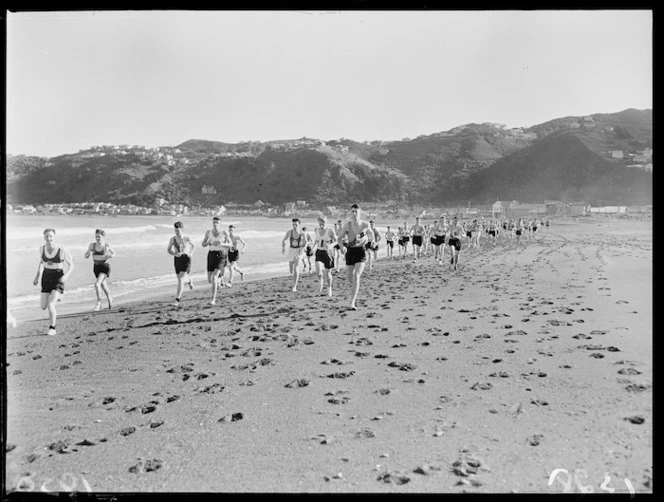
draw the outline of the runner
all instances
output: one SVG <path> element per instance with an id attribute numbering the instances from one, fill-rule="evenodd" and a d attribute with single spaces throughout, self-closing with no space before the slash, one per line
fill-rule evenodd
<path id="1" fill-rule="evenodd" d="M 286 242 L 289 241 L 289 249 L 287 254 L 289 265 L 289 270 L 293 277 L 293 283 L 292 292 L 296 292 L 300 274 L 299 266 L 303 256 L 305 245 L 306 247 L 306 237 L 300 227 L 300 220 L 297 218 L 292 218 L 292 229 L 287 231 L 282 242 L 282 254 L 286 254 Z"/>
<path id="2" fill-rule="evenodd" d="M 494 248 L 496 245 L 497 238 L 498 232 L 498 225 L 494 219 L 491 219 L 487 228 L 489 237 L 492 241 Z"/>
<path id="3" fill-rule="evenodd" d="M 421 257 L 421 249 L 423 242 L 424 227 L 420 223 L 420 218 L 416 217 L 416 221 L 414 226 L 411 229 L 412 238 L 413 242 L 413 260 L 417 262 L 417 259 Z"/>
<path id="4" fill-rule="evenodd" d="M 308 264 L 309 274 L 313 273 L 311 258 L 314 254 L 314 242 L 306 227 L 302 227 L 302 232 L 304 233 L 306 241 L 305 252 L 302 260 L 303 266 L 303 272 L 306 272 Z"/>
<path id="5" fill-rule="evenodd" d="M 36 286 L 39 284 L 41 275 L 41 292 L 40 305 L 42 310 L 48 310 L 50 324 L 46 335 L 52 336 L 56 335 L 56 324 L 57 318 L 56 305 L 64 291 L 64 286 L 74 269 L 74 263 L 70 254 L 67 249 L 56 246 L 55 241 L 55 237 L 56 231 L 51 228 L 46 228 L 43 233 L 46 244 L 40 247 L 40 259 L 36 276 L 32 284 Z M 64 264 L 67 263 L 67 272 L 64 271 Z"/>
<path id="6" fill-rule="evenodd" d="M 227 285 L 224 280 L 224 271 L 228 262 L 228 250 L 232 245 L 228 233 L 224 230 L 220 230 L 220 219 L 215 216 L 212 220 L 212 229 L 206 231 L 202 244 L 203 247 L 209 247 L 207 258 L 207 273 L 208 281 L 211 285 L 211 296 L 210 305 L 215 305 L 219 287 L 226 287 Z"/>
<path id="7" fill-rule="evenodd" d="M 336 243 L 334 247 L 334 260 L 336 267 L 335 269 L 338 273 L 341 269 L 341 264 L 343 256 L 345 252 L 345 246 L 337 244 Z M 339 221 L 335 223 L 334 228 L 335 235 L 338 235 L 343 227 L 343 224 L 341 220 L 337 220 Z"/>
<path id="8" fill-rule="evenodd" d="M 515 227 L 516 242 L 518 245 L 521 241 L 522 235 L 525 231 L 525 223 L 523 219 L 524 218 L 519 218 L 519 219 Z"/>
<path id="9" fill-rule="evenodd" d="M 400 258 L 403 257 L 404 249 L 403 231 L 403 227 L 398 227 L 397 234 L 398 238 L 399 256 Z"/>
<path id="10" fill-rule="evenodd" d="M 228 252 L 228 262 L 227 267 L 229 271 L 229 280 L 228 287 L 232 287 L 234 276 L 234 271 L 237 271 L 240 275 L 242 282 L 244 279 L 244 271 L 237 266 L 237 263 L 239 259 L 239 254 L 244 254 L 247 246 L 246 242 L 239 235 L 235 234 L 235 225 L 229 225 L 228 232 L 229 239 L 232 245 Z M 238 249 L 238 242 L 242 244 L 243 246 L 241 250 Z"/>
<path id="11" fill-rule="evenodd" d="M 110 265 L 107 260 L 113 257 L 115 253 L 108 243 L 105 242 L 105 231 L 98 228 L 95 232 L 96 243 L 90 244 L 84 256 L 87 260 L 92 254 L 93 262 L 93 273 L 95 274 L 96 280 L 94 285 L 97 298 L 97 303 L 93 310 L 98 312 L 101 308 L 101 293 L 103 290 L 108 302 L 108 309 L 112 308 L 112 299 L 109 288 L 107 284 L 107 279 L 110 274 Z"/>
<path id="12" fill-rule="evenodd" d="M 367 262 L 369 266 L 369 270 L 371 271 L 373 267 L 373 261 L 377 261 L 378 257 L 378 252 L 379 246 L 378 242 L 381 240 L 381 236 L 377 228 L 376 228 L 373 219 L 368 222 L 373 233 L 374 238 L 372 241 L 367 243 L 366 248 L 368 252 L 367 255 Z"/>
<path id="13" fill-rule="evenodd" d="M 444 259 L 445 247 L 445 237 L 447 224 L 444 216 L 442 221 L 435 220 L 433 228 L 431 240 L 434 247 L 434 260 L 442 264 L 442 260 Z"/>
<path id="14" fill-rule="evenodd" d="M 181 297 L 183 293 L 185 281 L 188 277 L 188 284 L 190 289 L 194 288 L 192 280 L 189 276 L 191 269 L 191 258 L 195 249 L 195 246 L 189 237 L 184 235 L 183 230 L 183 223 L 179 221 L 174 224 L 174 230 L 175 234 L 169 241 L 167 252 L 174 256 L 174 264 L 175 270 L 178 280 L 178 284 L 176 292 L 176 300 L 173 306 L 180 306 Z"/>
<path id="15" fill-rule="evenodd" d="M 471 228 L 472 244 L 474 248 L 481 248 L 479 243 L 482 233 L 483 229 L 483 225 L 476 219 L 475 219 L 472 224 Z"/>
<path id="16" fill-rule="evenodd" d="M 396 233 L 392 232 L 390 226 L 387 226 L 387 230 L 385 234 L 386 244 L 386 250 L 387 254 L 386 257 L 391 260 L 393 257 L 394 239 L 395 241 Z"/>
<path id="17" fill-rule="evenodd" d="M 450 263 L 454 270 L 458 270 L 458 261 L 461 248 L 461 237 L 466 234 L 466 231 L 461 223 L 459 223 L 458 218 L 454 217 L 451 225 L 449 229 L 450 235 L 448 243 L 451 254 L 451 261 Z"/>
<path id="18" fill-rule="evenodd" d="M 361 221 L 361 210 L 358 204 L 351 205 L 351 218 L 343 228 L 337 240 L 340 245 L 344 237 L 348 238 L 346 257 L 346 267 L 351 288 L 350 308 L 357 311 L 356 300 L 358 295 L 360 283 L 360 278 L 365 266 L 366 258 L 366 243 L 373 240 L 373 233 L 369 224 L 365 221 Z"/>
<path id="19" fill-rule="evenodd" d="M 327 227 L 327 218 L 323 215 L 318 217 L 319 227 L 314 230 L 314 239 L 315 261 L 316 272 L 319 280 L 319 295 L 323 290 L 326 281 L 327 284 L 327 292 L 328 296 L 332 297 L 332 285 L 333 279 L 331 271 L 335 266 L 333 254 L 334 252 L 334 244 L 337 239 L 336 233 L 332 229 Z"/>
<path id="20" fill-rule="evenodd" d="M 409 228 L 408 227 L 407 223 L 405 220 L 401 235 L 403 243 L 403 247 L 404 253 L 402 258 L 406 259 L 407 255 L 408 251 L 407 252 L 408 245 L 410 241 L 410 236 L 411 232 Z"/>

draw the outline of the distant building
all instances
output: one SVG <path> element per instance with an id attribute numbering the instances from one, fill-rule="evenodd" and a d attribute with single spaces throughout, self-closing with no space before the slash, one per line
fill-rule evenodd
<path id="1" fill-rule="evenodd" d="M 624 158 L 624 154 L 622 150 L 615 150 L 611 151 L 611 157 L 615 159 L 622 159 Z"/>
<path id="2" fill-rule="evenodd" d="M 206 194 L 216 194 L 217 192 L 214 186 L 203 185 L 202 190 L 201 188 L 201 193 Z"/>

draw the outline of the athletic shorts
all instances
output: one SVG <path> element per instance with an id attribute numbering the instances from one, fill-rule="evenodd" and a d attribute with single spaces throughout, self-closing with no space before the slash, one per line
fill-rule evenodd
<path id="1" fill-rule="evenodd" d="M 401 237 L 398 241 L 398 243 L 401 247 L 402 246 L 404 245 L 404 241 Z"/>
<path id="2" fill-rule="evenodd" d="M 352 266 L 358 263 L 366 261 L 366 251 L 364 247 L 360 246 L 361 247 L 348 247 L 346 253 L 345 258 L 347 266 Z"/>
<path id="3" fill-rule="evenodd" d="M 433 236 L 431 237 L 430 238 L 430 243 L 435 245 L 436 239 L 437 238 Z"/>
<path id="4" fill-rule="evenodd" d="M 287 255 L 289 263 L 290 262 L 295 262 L 299 261 L 302 257 L 302 248 L 294 248 L 290 247 L 292 248 L 288 248 Z"/>
<path id="5" fill-rule="evenodd" d="M 457 251 L 460 251 L 461 247 L 461 242 L 459 238 L 457 238 L 451 237 L 448 242 L 448 244 L 450 247 L 454 247 Z"/>
<path id="6" fill-rule="evenodd" d="M 538 227 L 537 226 L 533 226 L 532 229 L 533 233 L 535 230 L 536 232 Z"/>
<path id="7" fill-rule="evenodd" d="M 191 269 L 191 258 L 188 254 L 183 254 L 178 257 L 174 257 L 174 265 L 176 274 L 184 272 L 189 273 Z"/>
<path id="8" fill-rule="evenodd" d="M 472 231 L 468 231 L 467 230 L 466 235 L 468 238 L 472 238 Z"/>
<path id="9" fill-rule="evenodd" d="M 422 246 L 423 240 L 422 236 L 413 236 L 413 245 L 416 246 Z"/>
<path id="10" fill-rule="evenodd" d="M 238 261 L 239 259 L 239 250 L 236 249 L 228 252 L 228 262 L 230 263 L 234 263 Z"/>
<path id="11" fill-rule="evenodd" d="M 387 241 L 386 242 L 388 247 L 393 248 L 394 246 L 394 241 L 389 240 Z"/>
<path id="12" fill-rule="evenodd" d="M 315 253 L 315 261 L 323 263 L 324 268 L 329 270 L 334 268 L 335 264 L 334 259 L 330 252 L 324 249 L 317 249 Z"/>
<path id="13" fill-rule="evenodd" d="M 443 236 L 434 236 L 432 239 L 432 243 L 436 246 L 438 246 L 443 245 L 445 241 L 445 237 Z"/>
<path id="14" fill-rule="evenodd" d="M 522 233 L 522 231 L 520 230 L 516 230 L 516 235 L 521 235 Z"/>
<path id="15" fill-rule="evenodd" d="M 95 277 L 99 277 L 101 273 L 105 274 L 107 277 L 110 276 L 110 263 L 109 263 L 105 261 L 104 262 L 98 261 L 100 262 L 94 262 L 93 266 L 93 270 Z"/>
<path id="16" fill-rule="evenodd" d="M 496 234 L 496 231 L 494 230 L 488 230 L 489 235 L 494 236 L 495 238 Z"/>
<path id="17" fill-rule="evenodd" d="M 404 244 L 406 244 L 410 241 L 410 237 L 403 237 L 402 239 Z"/>
<path id="18" fill-rule="evenodd" d="M 60 269 L 44 269 L 41 282 L 42 288 L 42 293 L 50 293 L 55 290 L 61 293 L 65 292 L 64 291 L 64 284 L 61 279 L 64 274 L 64 271 Z"/>
<path id="19" fill-rule="evenodd" d="M 223 270 L 227 263 L 229 253 L 225 251 L 221 250 L 209 250 L 207 257 L 207 272 L 213 272 L 216 270 Z"/>
<path id="20" fill-rule="evenodd" d="M 305 252 L 306 256 L 310 256 L 309 257 L 314 255 L 314 252 L 312 247 L 307 246 L 305 249 Z"/>

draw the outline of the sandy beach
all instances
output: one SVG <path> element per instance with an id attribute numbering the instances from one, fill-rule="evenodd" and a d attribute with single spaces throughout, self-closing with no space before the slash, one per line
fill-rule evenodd
<path id="1" fill-rule="evenodd" d="M 431 256 L 418 260 L 385 260 L 383 247 L 372 271 L 363 274 L 357 312 L 346 309 L 349 286 L 345 274 L 335 274 L 335 297 L 318 296 L 315 275 L 303 275 L 298 293 L 290 292 L 290 277 L 243 283 L 222 290 L 217 306 L 210 306 L 207 283 L 185 292 L 182 308 L 171 307 L 172 295 L 99 312 L 59 317 L 57 337 L 45 337 L 47 319 L 22 323 L 7 332 L 7 418 L 6 487 L 8 491 L 179 492 L 280 492 L 511 493 L 652 492 L 653 458 L 652 365 L 652 224 L 648 222 L 588 218 L 555 222 L 548 232 L 518 247 L 485 243 L 481 250 L 462 248 L 459 271 L 435 264 Z"/>

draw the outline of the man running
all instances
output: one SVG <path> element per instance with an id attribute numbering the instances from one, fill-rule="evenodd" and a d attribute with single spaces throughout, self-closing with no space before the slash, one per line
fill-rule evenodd
<path id="1" fill-rule="evenodd" d="M 179 221 L 174 223 L 174 230 L 175 234 L 169 241 L 167 252 L 174 256 L 174 266 L 178 281 L 176 293 L 176 299 L 174 306 L 181 307 L 181 299 L 184 289 L 185 280 L 188 279 L 189 288 L 193 290 L 193 282 L 189 275 L 191 271 L 191 258 L 195 249 L 195 245 L 188 236 L 184 235 L 183 229 L 184 227 L 182 222 Z"/>
<path id="2" fill-rule="evenodd" d="M 417 259 L 421 257 L 421 249 L 423 242 L 424 227 L 420 223 L 420 218 L 416 217 L 416 221 L 415 225 L 411 228 L 411 232 L 413 241 L 413 260 L 417 262 Z"/>
<path id="3" fill-rule="evenodd" d="M 432 232 L 431 241 L 434 247 L 434 260 L 442 264 L 442 260 L 444 259 L 445 248 L 445 244 L 446 222 L 444 218 L 442 221 L 434 221 Z"/>
<path id="4" fill-rule="evenodd" d="M 458 270 L 458 261 L 461 248 L 461 237 L 467 233 L 463 226 L 459 221 L 457 217 L 454 217 L 451 225 L 449 229 L 450 235 L 448 242 L 451 254 L 451 261 L 450 263 L 454 270 Z"/>
<path id="5" fill-rule="evenodd" d="M 244 271 L 237 266 L 239 258 L 239 254 L 244 254 L 247 246 L 246 242 L 240 236 L 235 233 L 235 225 L 229 225 L 228 232 L 229 239 L 232 245 L 228 252 L 228 262 L 227 267 L 229 271 L 229 281 L 228 286 L 231 287 L 233 283 L 234 273 L 236 270 L 240 275 L 242 282 L 244 279 Z M 238 249 L 238 243 L 242 243 L 242 250 Z"/>
<path id="6" fill-rule="evenodd" d="M 393 259 L 393 254 L 394 242 L 396 235 L 393 231 L 392 233 L 390 226 L 387 226 L 387 230 L 385 234 L 387 259 Z"/>
<path id="7" fill-rule="evenodd" d="M 319 295 L 327 282 L 327 292 L 328 296 L 332 297 L 332 270 L 335 266 L 334 255 L 334 245 L 337 239 L 336 232 L 332 229 L 327 227 L 327 218 L 322 214 L 318 219 L 319 226 L 314 231 L 314 239 L 315 261 L 316 272 L 319 280 Z"/>
<path id="8" fill-rule="evenodd" d="M 226 286 L 223 276 L 228 260 L 228 251 L 232 244 L 226 231 L 220 229 L 220 219 L 215 216 L 212 220 L 212 229 L 206 231 L 202 244 L 203 247 L 209 247 L 207 258 L 207 273 L 208 281 L 211 285 L 211 295 L 210 305 L 215 305 L 220 282 L 222 287 Z"/>
<path id="9" fill-rule="evenodd" d="M 40 305 L 42 310 L 48 310 L 50 324 L 47 333 L 50 336 L 56 336 L 56 328 L 57 314 L 56 305 L 64 291 L 65 284 L 74 269 L 74 264 L 72 256 L 67 249 L 60 247 L 55 244 L 55 239 L 56 231 L 52 228 L 46 228 L 43 233 L 45 245 L 40 248 L 40 259 L 37 273 L 33 282 L 34 287 L 38 285 L 41 278 L 41 298 Z M 65 263 L 67 267 L 66 273 L 64 267 Z"/>
<path id="10" fill-rule="evenodd" d="M 373 220 L 369 220 L 369 224 L 375 238 L 370 242 L 367 243 L 366 248 L 368 253 L 367 256 L 367 262 L 369 266 L 369 270 L 371 271 L 373 267 L 373 261 L 377 261 L 378 257 L 379 242 L 381 238 L 381 236 L 377 228 L 376 228 Z"/>
<path id="11" fill-rule="evenodd" d="M 286 254 L 286 242 L 289 242 L 289 247 L 287 256 L 289 264 L 289 270 L 293 277 L 293 281 L 292 292 L 296 292 L 300 274 L 299 268 L 307 242 L 306 237 L 300 226 L 300 220 L 297 218 L 292 218 L 292 229 L 287 231 L 282 242 L 282 254 Z"/>
<path id="12" fill-rule="evenodd" d="M 365 266 L 366 258 L 366 243 L 373 240 L 373 232 L 369 224 L 365 221 L 361 221 L 361 210 L 358 204 L 351 205 L 351 218 L 343 227 L 337 239 L 338 243 L 342 244 L 344 237 L 348 239 L 346 254 L 346 267 L 351 288 L 350 308 L 357 311 L 356 300 L 358 295 L 360 283 L 360 278 Z"/>

